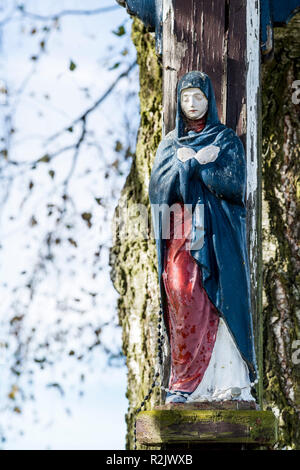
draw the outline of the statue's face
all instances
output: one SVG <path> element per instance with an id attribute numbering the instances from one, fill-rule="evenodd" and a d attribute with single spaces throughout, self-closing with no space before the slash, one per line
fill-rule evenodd
<path id="1" fill-rule="evenodd" d="M 181 108 L 184 114 L 188 119 L 195 120 L 202 118 L 206 113 L 208 109 L 208 101 L 206 97 L 202 91 L 198 88 L 188 88 L 181 91 Z"/>

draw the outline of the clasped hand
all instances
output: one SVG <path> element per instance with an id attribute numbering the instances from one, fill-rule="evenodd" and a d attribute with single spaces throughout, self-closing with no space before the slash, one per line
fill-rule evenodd
<path id="1" fill-rule="evenodd" d="M 219 147 L 213 145 L 209 145 L 209 146 L 203 148 L 196 152 L 192 149 L 188 147 L 183 147 L 178 149 L 177 152 L 177 158 L 183 162 L 185 162 L 193 158 L 195 158 L 199 163 L 203 165 L 208 163 L 213 162 L 217 159 L 220 149 Z"/>

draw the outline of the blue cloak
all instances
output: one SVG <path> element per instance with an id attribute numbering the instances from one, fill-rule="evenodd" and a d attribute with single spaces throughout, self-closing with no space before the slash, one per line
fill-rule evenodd
<path id="1" fill-rule="evenodd" d="M 245 206 L 246 172 L 245 154 L 243 144 L 233 130 L 220 123 L 213 88 L 209 78 L 205 73 L 193 71 L 186 75 L 178 82 L 176 128 L 163 139 L 158 148 L 150 179 L 149 194 L 153 215 L 154 228 L 158 254 L 158 268 L 162 299 L 162 309 L 166 309 L 164 286 L 162 280 L 162 273 L 164 265 L 165 241 L 162 236 L 162 228 L 168 212 L 166 208 L 177 202 L 189 204 L 193 211 L 192 232 L 192 242 L 199 236 L 199 226 L 202 227 L 203 244 L 190 252 L 201 269 L 203 285 L 210 299 L 225 322 L 243 358 L 248 366 L 251 380 L 256 379 L 256 364 L 254 348 L 252 320 L 250 301 L 250 282 L 246 235 L 246 210 Z M 200 133 L 192 132 L 185 133 L 185 123 L 181 109 L 180 96 L 182 89 L 199 87 L 208 99 L 208 108 L 206 126 Z M 183 163 L 176 156 L 177 150 L 182 147 L 188 147 L 196 151 L 209 145 L 214 145 L 220 148 L 219 155 L 215 161 L 202 165 L 194 158 Z M 203 220 L 199 221 L 199 212 L 194 209 L 200 204 L 205 209 L 201 211 Z"/>

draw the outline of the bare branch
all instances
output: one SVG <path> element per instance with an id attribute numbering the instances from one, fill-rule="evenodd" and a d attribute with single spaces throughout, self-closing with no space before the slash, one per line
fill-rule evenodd
<path id="1" fill-rule="evenodd" d="M 82 131 L 77 142 L 67 146 L 61 148 L 54 152 L 48 153 L 41 157 L 35 159 L 31 161 L 26 161 L 20 162 L 10 159 L 7 160 L 7 163 L 14 166 L 24 167 L 29 165 L 34 166 L 42 162 L 48 163 L 61 154 L 70 150 L 74 149 L 75 151 L 73 163 L 75 165 L 77 160 L 79 149 L 85 137 L 86 133 L 86 119 L 88 115 L 92 112 L 106 99 L 116 86 L 119 82 L 122 79 L 129 75 L 129 74 L 137 64 L 135 60 L 128 68 L 128 69 L 121 73 L 105 92 L 105 93 L 98 98 L 93 105 L 89 108 L 81 115 L 77 118 L 68 126 L 57 133 L 49 137 L 47 140 L 48 143 L 54 140 L 66 132 L 67 132 L 76 125 L 80 123 L 82 124 Z M 73 168 L 69 171 L 73 174 Z"/>
<path id="2" fill-rule="evenodd" d="M 99 97 L 91 107 L 87 109 L 84 113 L 74 120 L 66 127 L 57 133 L 51 136 L 47 140 L 48 143 L 54 140 L 65 132 L 72 128 L 81 121 L 85 121 L 88 115 L 92 112 L 106 99 L 116 86 L 119 82 L 119 81 L 128 76 L 133 69 L 137 64 L 135 60 L 129 67 L 128 69 L 121 73 L 105 92 L 104 94 Z"/>
<path id="3" fill-rule="evenodd" d="M 10 3 L 12 4 L 1 5 L 0 14 L 0 26 L 3 26 L 10 21 L 13 15 L 13 13 L 16 7 L 16 0 L 14 0 Z"/>
<path id="4" fill-rule="evenodd" d="M 72 164 L 69 172 L 64 182 L 65 192 L 66 194 L 69 181 L 71 178 L 75 170 L 80 150 L 81 146 L 83 142 L 87 131 L 86 130 L 86 120 L 85 116 L 82 120 L 82 130 L 79 138 L 76 144 L 75 145 L 75 151 L 73 157 Z"/>
<path id="5" fill-rule="evenodd" d="M 17 7 L 22 13 L 24 15 L 33 19 L 44 21 L 55 20 L 63 16 L 78 15 L 87 15 L 87 16 L 100 14 L 108 12 L 113 11 L 119 8 L 118 6 L 114 6 L 102 7 L 97 9 L 87 10 L 63 10 L 57 13 L 50 15 L 41 15 L 30 12 L 24 9 L 23 5 Z"/>

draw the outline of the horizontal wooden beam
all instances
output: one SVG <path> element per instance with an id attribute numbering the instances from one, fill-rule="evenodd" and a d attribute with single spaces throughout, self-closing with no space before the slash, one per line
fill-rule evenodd
<path id="1" fill-rule="evenodd" d="M 272 446 L 276 441 L 277 432 L 276 427 L 276 420 L 272 412 L 268 411 L 246 410 L 220 410 L 180 409 L 176 408 L 167 410 L 156 410 L 142 412 L 137 416 L 136 426 L 137 440 L 141 445 L 148 446 L 154 446 L 170 444 L 183 444 L 187 443 L 192 444 L 198 443 L 237 444 L 254 444 L 259 445 Z"/>

